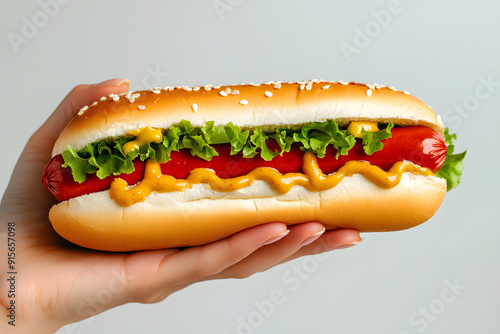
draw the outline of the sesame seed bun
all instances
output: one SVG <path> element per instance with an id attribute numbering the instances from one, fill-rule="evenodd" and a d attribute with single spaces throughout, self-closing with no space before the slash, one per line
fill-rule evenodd
<path id="1" fill-rule="evenodd" d="M 264 130 L 284 126 L 296 128 L 305 124 L 333 119 L 342 126 L 346 126 L 352 121 L 375 121 L 384 123 L 393 122 L 397 125 L 406 126 L 424 125 L 442 133 L 444 128 L 440 118 L 423 102 L 405 92 L 396 91 L 393 87 L 313 80 L 304 82 L 286 83 L 271 82 L 264 84 L 255 84 L 224 86 L 182 87 L 157 89 L 104 97 L 98 102 L 83 108 L 62 132 L 53 149 L 53 156 L 61 153 L 67 145 L 79 150 L 92 142 L 120 137 L 132 130 L 148 126 L 158 128 L 167 129 L 185 119 L 189 120 L 193 126 L 204 126 L 207 121 L 215 121 L 215 125 L 225 125 L 230 122 L 243 128 L 253 129 L 261 125 Z"/>
<path id="2" fill-rule="evenodd" d="M 78 197 L 59 203 L 51 209 L 49 217 L 56 232 L 73 243 L 89 248 L 108 251 L 129 251 L 201 245 L 218 240 L 250 227 L 278 220 L 291 225 L 309 221 L 319 221 L 329 229 L 352 228 L 364 232 L 392 231 L 410 228 L 426 221 L 436 212 L 446 194 L 446 181 L 437 177 L 418 175 L 409 172 L 403 174 L 400 183 L 392 188 L 384 189 L 359 174 L 347 176 L 336 186 L 328 190 L 313 192 L 297 185 L 285 194 L 278 194 L 266 181 L 256 181 L 249 186 L 233 192 L 217 192 L 205 184 L 194 184 L 189 190 L 161 193 L 152 193 L 141 202 L 123 208 L 110 199 L 108 190 Z M 343 127 L 354 121 L 393 123 L 402 126 L 427 126 L 441 133 L 444 127 L 440 119 L 430 107 L 408 93 L 386 86 L 312 80 L 302 82 L 192 87 L 167 87 L 106 97 L 97 102 L 83 108 L 61 133 L 53 149 L 53 156 L 62 153 L 67 145 L 79 150 L 94 141 L 118 138 L 130 131 L 146 127 L 166 129 L 186 118 L 194 126 L 204 126 L 207 121 L 214 121 L 216 125 L 225 125 L 230 122 L 245 129 L 254 129 L 260 126 L 266 131 L 282 126 L 296 129 L 305 124 L 333 119 Z"/>

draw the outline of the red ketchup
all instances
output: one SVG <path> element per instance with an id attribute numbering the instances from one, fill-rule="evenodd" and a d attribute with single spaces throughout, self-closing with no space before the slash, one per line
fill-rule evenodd
<path id="1" fill-rule="evenodd" d="M 350 160 L 361 160 L 377 166 L 386 171 L 390 169 L 394 163 L 404 160 L 410 161 L 417 165 L 428 168 L 435 173 L 442 167 L 446 156 L 446 147 L 443 137 L 437 132 L 427 127 L 403 127 L 391 129 L 392 138 L 383 141 L 383 149 L 370 155 L 365 154 L 360 138 L 347 155 L 335 158 L 336 151 L 331 145 L 327 148 L 325 158 L 318 158 L 318 164 L 324 174 L 333 173 Z M 248 159 L 242 157 L 242 154 L 230 155 L 230 144 L 213 145 L 219 154 L 208 161 L 192 156 L 189 150 L 182 150 L 178 152 L 171 152 L 171 161 L 161 164 L 162 174 L 170 175 L 179 179 L 185 179 L 194 168 L 207 168 L 213 170 L 221 178 L 231 178 L 247 174 L 257 167 L 271 167 L 283 174 L 293 172 L 302 172 L 302 157 L 304 152 L 300 149 L 299 144 L 292 145 L 292 149 L 281 156 L 277 156 L 270 161 L 265 161 L 259 156 Z M 62 201 L 79 196 L 109 189 L 111 182 L 118 177 L 123 179 L 130 185 L 136 184 L 143 179 L 145 163 L 138 159 L 134 160 L 135 171 L 130 174 L 113 175 L 101 180 L 94 174 L 88 174 L 86 180 L 80 184 L 74 181 L 70 168 L 62 168 L 63 160 L 62 155 L 56 155 L 49 163 L 45 169 L 43 183 L 55 199 Z M 270 140 L 266 143 L 271 150 L 278 150 L 279 146 L 274 140 Z"/>

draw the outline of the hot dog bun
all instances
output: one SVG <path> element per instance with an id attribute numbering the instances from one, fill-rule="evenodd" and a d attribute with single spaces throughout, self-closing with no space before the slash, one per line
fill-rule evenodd
<path id="1" fill-rule="evenodd" d="M 318 81 L 309 81 L 294 83 L 278 83 L 223 86 L 207 86 L 191 88 L 183 87 L 143 91 L 135 93 L 122 94 L 117 97 L 109 97 L 93 105 L 84 107 L 59 136 L 53 150 L 53 156 L 61 153 L 68 144 L 78 151 L 89 143 L 104 139 L 120 137 L 129 131 L 147 126 L 166 129 L 184 119 L 189 120 L 194 127 L 203 125 L 208 121 L 215 121 L 216 125 L 232 123 L 243 128 L 253 129 L 260 125 L 265 130 L 281 126 L 298 127 L 304 124 L 334 119 L 340 126 L 346 126 L 352 121 L 374 121 L 384 123 L 391 122 L 403 126 L 427 126 L 441 133 L 444 127 L 440 119 L 429 106 L 406 92 L 397 91 L 393 88 L 371 85 Z M 271 97 L 266 96 L 266 92 L 272 93 Z"/>
<path id="2" fill-rule="evenodd" d="M 294 186 L 288 194 L 279 195 L 263 181 L 257 181 L 249 187 L 228 195 L 211 190 L 204 185 L 199 185 L 183 192 L 155 193 L 147 197 L 145 201 L 128 207 L 121 207 L 109 198 L 108 191 L 82 196 L 57 204 L 50 212 L 50 219 L 56 232 L 73 243 L 90 248 L 108 251 L 128 251 L 200 245 L 221 239 L 244 229 L 268 222 L 281 221 L 291 225 L 308 221 L 321 221 L 327 229 L 352 228 L 364 232 L 375 232 L 401 230 L 413 227 L 426 221 L 433 216 L 443 200 L 446 190 L 445 180 L 432 176 L 423 176 L 405 173 L 400 183 L 394 188 L 382 189 L 360 175 L 347 178 L 338 186 L 322 192 L 310 192 L 299 186 Z"/>
<path id="3" fill-rule="evenodd" d="M 153 193 L 142 202 L 123 208 L 111 200 L 107 191 L 77 197 L 56 205 L 51 209 L 49 217 L 56 232 L 68 240 L 84 247 L 108 251 L 129 251 L 200 245 L 221 239 L 244 229 L 268 222 L 281 221 L 292 224 L 308 221 L 321 221 L 328 229 L 353 228 L 363 232 L 390 231 L 409 228 L 425 222 L 436 212 L 446 193 L 446 181 L 437 177 L 404 173 L 398 186 L 387 189 L 382 188 L 358 174 L 346 178 L 337 186 L 325 191 L 311 192 L 300 186 L 295 186 L 288 193 L 280 195 L 264 181 L 255 181 L 251 186 L 229 193 L 211 190 L 206 184 L 196 184 L 189 190 L 162 193 Z M 320 81 L 315 80 L 288 84 L 276 82 L 257 85 L 248 85 L 164 88 L 103 98 L 97 103 L 82 109 L 61 134 L 53 149 L 53 156 L 60 154 L 68 144 L 77 150 L 94 141 L 119 137 L 132 130 L 148 126 L 165 129 L 187 118 L 193 126 L 202 126 L 209 120 L 218 124 L 226 124 L 230 122 L 243 128 L 253 129 L 259 126 L 270 129 L 280 126 L 297 127 L 309 123 L 334 119 L 339 125 L 346 126 L 352 121 L 392 122 L 402 126 L 428 126 L 442 134 L 443 125 L 439 117 L 424 103 L 405 92 L 382 86 Z"/>

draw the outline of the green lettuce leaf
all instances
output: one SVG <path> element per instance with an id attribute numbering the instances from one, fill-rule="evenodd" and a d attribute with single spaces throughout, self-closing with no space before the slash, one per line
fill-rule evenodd
<path id="1" fill-rule="evenodd" d="M 385 129 L 379 131 L 373 132 L 369 132 L 362 129 L 362 138 L 363 148 L 366 154 L 370 155 L 378 151 L 382 150 L 383 146 L 382 140 L 386 139 L 391 138 L 391 130 L 394 126 L 394 123 L 390 122 Z"/>
<path id="2" fill-rule="evenodd" d="M 224 127 L 224 132 L 229 141 L 218 141 L 217 143 L 229 143 L 231 147 L 231 151 L 230 154 L 233 155 L 238 153 L 243 150 L 244 147 L 247 142 L 249 136 L 250 130 L 241 131 L 239 127 L 234 125 L 230 122 L 227 126 Z"/>
<path id="3" fill-rule="evenodd" d="M 246 144 L 243 149 L 243 157 L 248 158 L 255 156 L 259 153 L 264 160 L 269 161 L 280 153 L 277 151 L 271 151 L 266 144 L 266 140 L 270 138 L 262 131 L 261 127 L 258 127 L 249 138 L 249 140 Z"/>
<path id="4" fill-rule="evenodd" d="M 310 151 L 322 159 L 325 155 L 327 146 L 331 144 L 337 150 L 336 157 L 337 158 L 341 155 L 347 155 L 349 150 L 356 144 L 356 138 L 352 135 L 347 135 L 347 130 L 340 130 L 337 123 L 332 120 L 320 123 L 316 122 L 303 127 L 300 131 L 293 133 L 293 141 L 302 143 L 302 150 Z"/>
<path id="5" fill-rule="evenodd" d="M 87 173 L 88 174 L 96 172 L 97 168 L 90 163 L 88 158 L 80 157 L 77 151 L 69 146 L 68 145 L 63 153 L 62 151 L 62 156 L 65 162 L 61 167 L 70 167 L 72 171 L 73 177 L 75 181 L 81 183 L 85 181 Z"/>
<path id="6" fill-rule="evenodd" d="M 447 148 L 447 152 L 444 164 L 443 165 L 436 175 L 437 176 L 442 178 L 447 181 L 447 192 L 459 185 L 463 169 L 463 160 L 466 155 L 466 151 L 458 154 L 454 154 L 455 148 L 453 142 L 456 138 L 456 134 L 450 134 L 448 128 L 446 128 L 444 133 L 444 137 Z"/>
<path id="7" fill-rule="evenodd" d="M 293 130 L 284 128 L 278 128 L 275 133 L 270 136 L 272 138 L 277 142 L 279 146 L 281 151 L 278 153 L 281 155 L 285 152 L 289 152 L 293 143 L 295 142 L 293 136 Z"/>
<path id="8" fill-rule="evenodd" d="M 336 158 L 340 155 L 346 155 L 356 142 L 355 137 L 340 129 L 335 121 L 317 122 L 305 126 L 298 130 L 279 128 L 274 133 L 264 133 L 260 127 L 252 131 L 243 129 L 231 123 L 223 126 L 216 125 L 213 121 L 206 122 L 204 127 L 193 127 L 189 121 L 183 120 L 163 133 L 162 143 L 149 143 L 131 151 L 125 155 L 123 151 L 123 146 L 135 138 L 125 137 L 110 141 L 104 140 L 90 144 L 78 152 L 68 146 L 62 154 L 65 162 L 64 167 L 71 167 L 75 181 L 80 183 L 85 181 L 86 174 L 94 173 L 102 179 L 113 174 L 130 173 L 134 171 L 133 160 L 137 158 L 142 160 L 151 159 L 161 163 L 169 162 L 172 151 L 188 149 L 192 155 L 208 161 L 219 154 L 212 145 L 219 144 L 229 144 L 231 148 L 230 155 L 241 153 L 246 159 L 259 155 L 265 160 L 269 161 L 279 154 L 290 151 L 292 144 L 300 142 L 302 150 L 311 151 L 319 157 L 324 157 L 328 145 L 332 145 L 336 150 Z M 379 134 L 373 134 L 367 145 L 373 146 L 372 151 L 381 145 L 380 141 L 390 135 L 390 126 Z M 271 138 L 279 144 L 279 150 L 273 151 L 268 148 L 265 142 Z"/>

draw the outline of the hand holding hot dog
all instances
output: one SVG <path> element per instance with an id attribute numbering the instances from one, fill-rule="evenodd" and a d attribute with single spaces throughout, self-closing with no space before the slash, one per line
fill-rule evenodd
<path id="1" fill-rule="evenodd" d="M 48 221 L 47 214 L 54 201 L 41 184 L 40 179 L 45 166 L 51 155 L 52 146 L 61 131 L 82 107 L 110 94 L 120 94 L 128 89 L 128 80 L 110 80 L 97 85 L 79 85 L 64 99 L 50 118 L 30 139 L 17 164 L 0 206 L 0 220 L 4 228 L 8 221 L 16 222 L 16 237 L 20 248 L 18 254 L 18 289 L 16 298 L 18 302 L 16 332 L 42 333 L 53 332 L 62 326 L 91 316 L 110 308 L 130 302 L 150 303 L 162 300 L 174 292 L 198 281 L 230 277 L 245 277 L 296 257 L 358 244 L 360 240 L 358 232 L 353 230 L 324 231 L 323 224 L 312 222 L 288 227 L 283 223 L 270 223 L 251 228 L 225 239 L 204 246 L 181 249 L 177 248 L 131 253 L 107 253 L 88 250 L 69 243 L 56 234 Z M 111 291 L 109 302 L 101 303 L 96 300 L 99 291 Z M 6 281 L 2 281 L 1 286 L 0 302 L 5 306 L 9 301 L 4 291 Z M 0 324 L 0 332 L 8 333 L 14 329 L 3 320 Z M 1 268 L 2 272 L 7 272 L 6 268 Z M 2 312 L 5 320 L 5 307 Z"/>
<path id="2" fill-rule="evenodd" d="M 127 251 L 201 245 L 221 239 L 248 228 L 280 219 L 290 225 L 319 220 L 327 229 L 350 228 L 364 232 L 391 231 L 409 228 L 427 221 L 438 209 L 446 192 L 459 183 L 464 154 L 453 154 L 452 138 L 445 129 L 440 117 L 427 105 L 408 93 L 388 86 L 316 80 L 284 83 L 273 81 L 262 84 L 154 88 L 150 90 L 106 95 L 80 109 L 56 141 L 42 181 L 49 192 L 60 202 L 50 210 L 50 219 L 55 231 L 68 240 L 83 247 L 108 251 Z"/>

